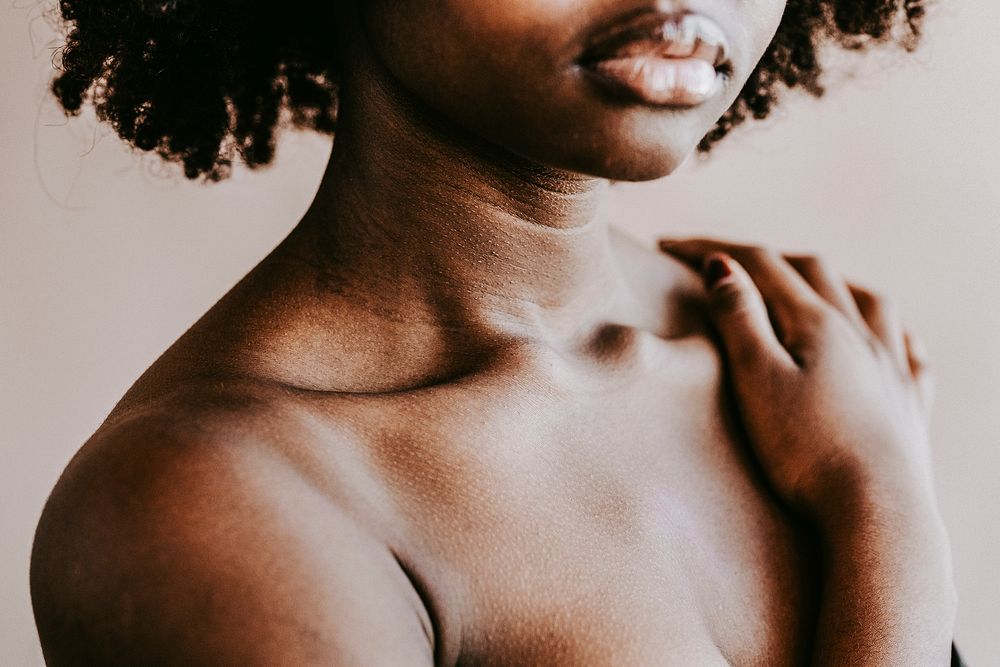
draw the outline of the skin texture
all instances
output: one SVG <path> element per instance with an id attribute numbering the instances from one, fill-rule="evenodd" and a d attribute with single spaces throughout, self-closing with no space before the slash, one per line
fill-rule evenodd
<path id="1" fill-rule="evenodd" d="M 781 0 L 758 1 L 751 10 L 735 2 L 691 0 L 682 7 L 715 20 L 730 39 L 732 70 L 723 92 L 695 109 L 675 110 L 602 101 L 592 85 L 588 85 L 576 60 L 594 29 L 627 12 L 655 4 L 647 2 L 542 2 L 523 0 L 507 3 L 502 13 L 489 0 L 429 2 L 385 0 L 366 4 L 363 17 L 373 49 L 384 65 L 405 87 L 455 123 L 527 159 L 561 169 L 621 180 L 647 180 L 670 174 L 730 106 L 777 29 L 785 3 Z M 679 3 L 660 2 L 663 11 L 681 8 Z M 441 76 L 441 63 L 447 63 L 448 75 Z M 459 26 L 457 30 L 442 30 L 442 26 Z M 414 49 L 415 44 L 431 47 Z"/>
<path id="2" fill-rule="evenodd" d="M 846 286 L 828 266 L 814 257 L 783 258 L 769 250 L 696 239 L 661 245 L 665 250 L 705 267 L 710 289 L 711 311 L 733 371 L 735 396 L 756 457 L 778 495 L 813 521 L 822 536 L 826 573 L 814 659 L 817 664 L 946 664 L 955 603 L 947 539 L 934 499 L 927 431 L 933 385 L 919 343 L 903 330 L 886 301 L 861 288 Z M 747 271 L 732 256 L 741 257 Z"/>
<path id="3" fill-rule="evenodd" d="M 945 540 L 927 479 L 924 374 L 886 371 L 889 349 L 902 359 L 898 321 L 874 306 L 858 307 L 842 280 L 819 280 L 804 263 L 701 240 L 665 256 L 633 246 L 596 214 L 608 178 L 651 178 L 670 173 L 724 111 L 776 28 L 783 2 L 705 2 L 688 6 L 715 17 L 731 39 L 734 77 L 717 99 L 687 110 L 626 106 L 595 94 L 570 63 L 589 28 L 628 8 L 621 2 L 483 2 L 367 2 L 362 13 L 345 4 L 338 22 L 345 72 L 340 124 L 330 165 L 313 204 L 296 229 L 143 375 L 66 469 L 42 516 L 32 557 L 32 595 L 46 659 L 52 664 L 712 664 L 944 664 L 954 614 Z M 708 250 L 746 261 L 739 288 L 706 290 L 698 273 Z M 839 399 L 858 388 L 884 392 L 892 409 Z M 778 417 L 755 387 L 797 399 Z M 788 324 L 818 321 L 820 311 L 840 338 Z M 794 356 L 806 349 L 821 371 L 803 373 Z M 759 345 L 749 364 L 736 343 Z M 787 340 L 775 343 L 769 310 Z"/>

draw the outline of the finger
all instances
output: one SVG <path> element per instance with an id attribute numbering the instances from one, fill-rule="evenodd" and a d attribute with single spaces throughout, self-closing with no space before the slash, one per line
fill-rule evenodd
<path id="1" fill-rule="evenodd" d="M 868 328 L 882 344 L 896 363 L 902 372 L 909 373 L 910 367 L 904 337 L 904 330 L 900 319 L 894 308 L 886 298 L 858 285 L 849 284 L 848 287 Z"/>
<path id="2" fill-rule="evenodd" d="M 808 284 L 823 298 L 842 314 L 861 332 L 866 336 L 870 334 L 869 330 L 847 285 L 845 280 L 824 261 L 818 257 L 805 255 L 785 255 L 785 260 L 802 275 Z"/>
<path id="3" fill-rule="evenodd" d="M 759 291 L 778 328 L 777 334 L 787 344 L 800 333 L 804 326 L 817 318 L 813 316 L 824 306 L 822 300 L 799 273 L 774 251 L 754 246 L 740 245 L 709 239 L 686 239 L 661 242 L 660 248 L 701 271 L 706 257 L 713 253 L 722 253 L 732 258 L 743 267 Z"/>
<path id="4" fill-rule="evenodd" d="M 926 348 L 920 339 L 910 332 L 904 332 L 904 341 L 909 369 L 915 381 L 920 401 L 926 413 L 929 413 L 934 398 L 934 378 L 929 369 L 928 354 Z"/>
<path id="5" fill-rule="evenodd" d="M 916 335 L 906 330 L 903 335 L 909 369 L 915 378 L 927 371 L 928 365 L 928 354 L 926 348 L 920 339 Z"/>
<path id="6" fill-rule="evenodd" d="M 703 276 L 708 294 L 708 311 L 714 325 L 721 336 L 727 357 L 737 377 L 741 380 L 758 379 L 761 373 L 777 368 L 791 368 L 795 366 L 795 361 L 779 341 L 771 324 L 764 299 L 750 275 L 735 259 L 723 253 L 712 253 L 706 259 Z"/>

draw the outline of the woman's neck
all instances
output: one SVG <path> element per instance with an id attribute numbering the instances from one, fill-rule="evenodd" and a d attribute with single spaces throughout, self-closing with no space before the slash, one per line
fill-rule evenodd
<path id="1" fill-rule="evenodd" d="M 622 285 L 612 252 L 607 226 L 598 210 L 607 181 L 539 167 L 469 135 L 382 85 L 349 91 L 350 105 L 343 106 L 332 158 L 313 205 L 292 237 L 303 239 L 296 248 L 322 269 L 329 287 L 398 320 L 555 340 L 581 334 L 599 323 L 595 316 L 620 294 Z"/>

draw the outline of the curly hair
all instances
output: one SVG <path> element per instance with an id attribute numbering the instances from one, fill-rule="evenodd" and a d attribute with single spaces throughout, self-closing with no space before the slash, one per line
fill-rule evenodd
<path id="1" fill-rule="evenodd" d="M 304 22 L 293 12 L 249 12 L 247 4 L 231 0 L 60 0 L 60 10 L 69 30 L 52 90 L 66 113 L 76 115 L 85 103 L 92 103 L 99 119 L 110 124 L 127 143 L 183 165 L 186 177 L 218 180 L 227 176 L 236 158 L 252 168 L 267 164 L 273 159 L 276 129 L 289 125 L 329 134 L 335 131 L 338 95 L 336 54 L 327 29 L 333 19 L 331 2 L 317 2 L 309 10 L 321 15 Z M 925 9 L 923 0 L 788 0 L 782 21 L 770 45 L 733 104 L 698 146 L 703 153 L 749 118 L 766 118 L 780 96 L 781 89 L 799 88 L 819 97 L 823 92 L 818 49 L 827 41 L 849 49 L 862 49 L 874 43 L 896 41 L 909 51 L 916 46 Z"/>

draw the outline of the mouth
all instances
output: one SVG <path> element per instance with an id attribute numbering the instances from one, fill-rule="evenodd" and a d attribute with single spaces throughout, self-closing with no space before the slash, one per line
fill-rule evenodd
<path id="1" fill-rule="evenodd" d="M 687 108 L 700 105 L 720 92 L 724 79 L 731 71 L 726 37 L 721 27 L 709 18 L 695 13 L 668 14 L 660 12 L 647 12 L 616 23 L 596 35 L 577 61 L 585 73 L 610 93 L 652 106 Z"/>

